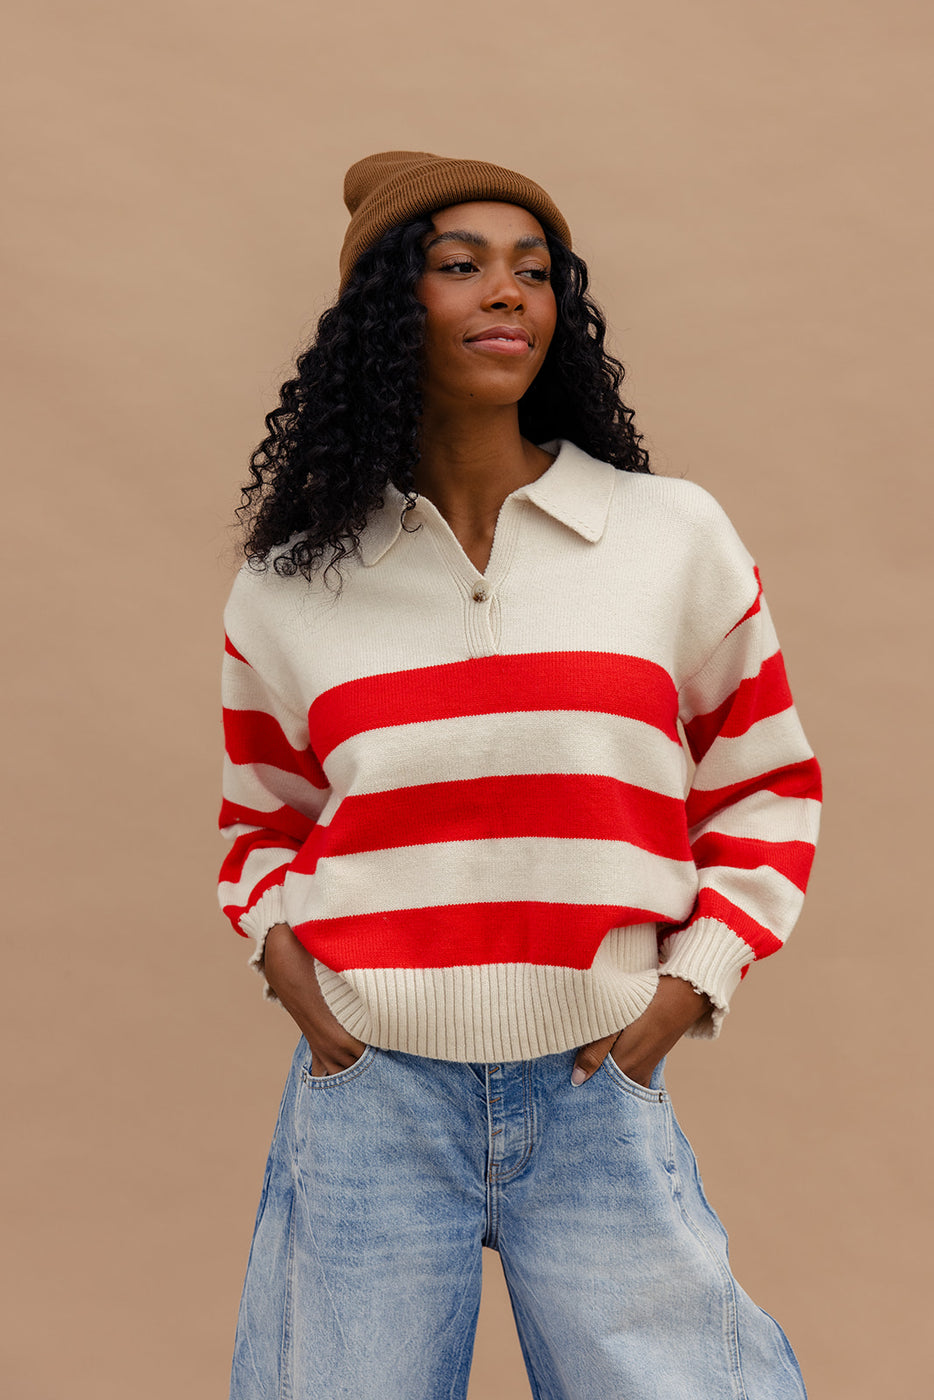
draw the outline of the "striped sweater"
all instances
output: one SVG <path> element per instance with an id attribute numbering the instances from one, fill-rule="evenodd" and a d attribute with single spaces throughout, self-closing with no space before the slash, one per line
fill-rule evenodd
<path id="1" fill-rule="evenodd" d="M 238 931 L 257 940 L 252 962 L 260 969 L 268 928 L 285 921 L 314 956 L 324 997 L 344 1028 L 366 1043 L 428 1056 L 473 1061 L 521 1059 L 568 1049 L 625 1027 L 648 1006 L 661 973 L 682 977 L 709 996 L 713 1008 L 692 1034 L 714 1036 L 747 965 L 779 949 L 799 913 L 817 831 L 821 779 L 789 694 L 783 662 L 754 564 L 722 510 L 702 488 L 683 480 L 620 472 L 562 441 L 550 469 L 504 501 L 485 575 L 478 574 L 440 513 L 422 496 L 401 529 L 402 497 L 392 489 L 368 525 L 338 594 L 321 582 L 241 568 L 226 608 L 224 834 L 231 843 L 221 874 L 220 903 Z"/>

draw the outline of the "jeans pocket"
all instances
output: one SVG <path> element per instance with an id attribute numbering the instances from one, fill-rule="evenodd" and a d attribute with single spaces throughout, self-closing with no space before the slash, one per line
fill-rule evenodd
<path id="1" fill-rule="evenodd" d="M 377 1054 L 376 1047 L 368 1044 L 357 1059 L 351 1065 L 336 1073 L 327 1075 L 313 1075 L 312 1070 L 312 1056 L 306 1045 L 307 1053 L 302 1068 L 302 1081 L 309 1087 L 315 1089 L 332 1089 L 340 1087 L 366 1071 L 371 1065 Z"/>
<path id="2" fill-rule="evenodd" d="M 655 1066 L 652 1074 L 650 1086 L 645 1086 L 627 1076 L 612 1057 L 612 1052 L 608 1052 L 601 1067 L 606 1072 L 614 1086 L 632 1097 L 647 1103 L 663 1104 L 669 1102 L 669 1096 L 665 1088 L 663 1079 L 664 1059 Z"/>

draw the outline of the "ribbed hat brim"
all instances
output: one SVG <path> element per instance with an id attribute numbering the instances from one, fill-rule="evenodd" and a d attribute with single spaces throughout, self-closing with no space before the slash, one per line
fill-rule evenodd
<path id="1" fill-rule="evenodd" d="M 392 151 L 368 156 L 350 167 L 344 181 L 344 199 L 352 217 L 346 233 L 340 256 L 341 290 L 345 286 L 359 257 L 390 229 L 418 215 L 427 214 L 453 204 L 475 200 L 493 200 L 516 204 L 529 210 L 566 245 L 571 247 L 571 234 L 567 222 L 547 192 L 535 182 L 516 172 L 483 161 L 441 157 L 426 152 Z"/>

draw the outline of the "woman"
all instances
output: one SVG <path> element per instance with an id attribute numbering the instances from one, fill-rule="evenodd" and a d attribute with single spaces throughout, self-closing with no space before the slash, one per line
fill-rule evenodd
<path id="1" fill-rule="evenodd" d="M 820 775 L 796 716 L 755 567 L 721 510 L 699 486 L 652 475 L 579 261 L 560 210 L 532 180 L 485 163 L 395 151 L 361 160 L 348 172 L 341 291 L 266 424 L 270 433 L 252 458 L 247 555 L 227 607 L 225 833 L 231 840 L 220 897 L 237 930 L 257 940 L 252 961 L 302 1032 L 281 1104 L 246 1274 L 231 1395 L 428 1400 L 465 1395 L 479 1299 L 482 1245 L 500 1250 L 534 1395 L 552 1400 L 784 1400 L 805 1390 L 784 1334 L 734 1283 L 721 1224 L 710 1208 L 662 1082 L 663 1058 L 682 1035 L 715 1036 L 747 965 L 780 947 L 799 911 L 816 835 Z M 696 766 L 688 795 L 680 723 Z"/>

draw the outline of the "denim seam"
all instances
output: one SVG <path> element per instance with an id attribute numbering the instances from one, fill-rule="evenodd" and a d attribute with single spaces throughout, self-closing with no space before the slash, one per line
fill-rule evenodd
<path id="1" fill-rule="evenodd" d="M 534 1142 L 534 1110 L 531 1079 L 531 1061 L 526 1061 L 523 1075 L 524 1138 L 522 1154 L 516 1164 L 506 1172 L 495 1171 L 495 1179 L 501 1185 L 508 1183 L 525 1168 L 530 1158 Z"/>
<path id="2" fill-rule="evenodd" d="M 491 1248 L 496 1248 L 499 1220 L 498 1180 L 496 1176 L 493 1158 L 493 1144 L 492 1121 L 490 1109 L 490 1090 L 489 1073 L 484 1070 L 484 1107 L 486 1119 L 487 1139 L 487 1164 L 485 1172 L 486 1212 L 487 1216 L 486 1229 L 482 1243 Z"/>
<path id="3" fill-rule="evenodd" d="M 743 1376 L 738 1331 L 737 1307 L 734 1281 L 729 1267 L 725 1266 L 691 1219 L 684 1205 L 682 1185 L 675 1154 L 673 1127 L 673 1111 L 669 1102 L 666 1117 L 666 1130 L 672 1187 L 674 1198 L 683 1221 L 713 1264 L 724 1285 L 724 1297 L 726 1313 L 725 1341 L 729 1359 L 731 1379 L 734 1385 L 735 1400 L 749 1400 Z"/>
<path id="4" fill-rule="evenodd" d="M 281 1346 L 280 1351 L 279 1380 L 279 1400 L 292 1400 L 292 1321 L 296 1192 L 295 1172 L 293 1167 L 289 1219 L 289 1229 Z"/>
<path id="5" fill-rule="evenodd" d="M 486 1175 L 486 1207 L 487 1221 L 486 1230 L 481 1243 L 485 1246 L 495 1250 L 498 1246 L 497 1242 L 499 1218 L 498 1184 L 489 1171 Z"/>
<path id="6" fill-rule="evenodd" d="M 525 1169 L 531 1157 L 534 1140 L 534 1109 L 532 1087 L 532 1061 L 527 1061 L 523 1068 L 523 1101 L 524 1139 L 518 1161 L 506 1171 L 501 1171 L 493 1159 L 493 1142 L 489 1109 L 489 1084 L 487 1080 L 487 1096 L 486 1100 L 488 1137 L 487 1146 L 489 1165 L 485 1174 L 487 1210 L 487 1227 L 483 1241 L 486 1246 L 494 1249 L 498 1247 L 500 1215 L 500 1189 L 513 1180 Z"/>
<path id="7" fill-rule="evenodd" d="M 278 1400 L 292 1400 L 293 1392 L 293 1322 L 296 1215 L 298 1192 L 298 1125 L 304 1089 L 305 1073 L 302 1069 L 291 1107 L 291 1119 L 289 1137 L 289 1172 L 291 1184 L 289 1208 L 288 1235 L 283 1305 L 282 1333 L 280 1345 Z"/>

